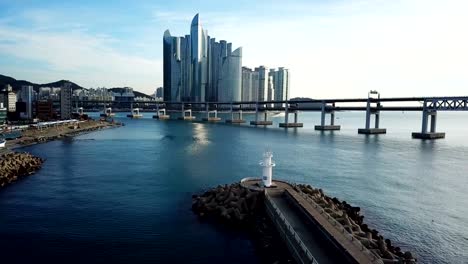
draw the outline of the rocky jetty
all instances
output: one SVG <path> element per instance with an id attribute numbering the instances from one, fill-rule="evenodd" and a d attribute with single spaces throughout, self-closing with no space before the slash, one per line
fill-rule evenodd
<path id="1" fill-rule="evenodd" d="M 283 241 L 265 211 L 264 202 L 264 193 L 261 191 L 253 191 L 241 186 L 238 182 L 234 184 L 219 186 L 208 190 L 202 194 L 192 196 L 192 210 L 203 219 L 210 220 L 214 220 L 218 223 L 245 233 L 249 236 L 262 263 L 274 263 L 278 264 L 287 263 L 295 263 L 288 250 L 284 249 L 288 247 Z"/>
<path id="2" fill-rule="evenodd" d="M 263 206 L 263 192 L 254 191 L 244 188 L 238 183 L 233 183 L 235 184 L 220 186 L 209 190 L 200 195 L 194 195 L 193 197 L 192 208 L 194 212 L 200 216 L 205 216 L 214 217 L 230 223 L 237 224 L 245 222 L 252 219 L 252 218 L 259 210 L 259 208 Z"/>
<path id="3" fill-rule="evenodd" d="M 325 211 L 329 215 L 342 225 L 345 229 L 348 232 L 364 246 L 376 255 L 381 256 L 383 263 L 416 263 L 417 261 L 409 251 L 404 252 L 398 247 L 393 245 L 389 239 L 385 239 L 377 230 L 369 228 L 367 224 L 364 223 L 364 216 L 360 214 L 360 208 L 352 206 L 345 201 L 341 201 L 335 197 L 331 198 L 323 193 L 322 189 L 316 189 L 309 185 L 295 185 L 294 189 L 298 192 L 305 194 Z"/>
<path id="4" fill-rule="evenodd" d="M 88 121 L 89 124 L 83 127 L 79 126 L 73 129 L 67 128 L 60 128 L 53 132 L 55 133 L 50 133 L 40 134 L 39 130 L 37 134 L 33 134 L 28 137 L 25 137 L 18 142 L 18 144 L 25 146 L 39 143 L 43 143 L 51 141 L 60 139 L 73 137 L 82 134 L 104 129 L 111 127 L 116 127 L 124 125 L 119 122 L 100 122 Z"/>
<path id="5" fill-rule="evenodd" d="M 13 153 L 4 154 L 0 156 L 0 187 L 2 187 L 17 180 L 18 178 L 30 175 L 32 174 L 41 168 L 43 161 L 41 158 L 32 155 L 28 153 Z"/>

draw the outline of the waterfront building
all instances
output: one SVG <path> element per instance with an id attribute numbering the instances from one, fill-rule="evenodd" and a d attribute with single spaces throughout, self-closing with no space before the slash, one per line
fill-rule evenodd
<path id="1" fill-rule="evenodd" d="M 289 70 L 284 68 L 285 67 L 279 67 L 277 71 L 272 72 L 273 83 L 274 89 L 274 97 L 273 95 L 274 100 L 279 101 L 289 100 L 290 86 L 290 74 Z"/>
<path id="2" fill-rule="evenodd" d="M 16 112 L 16 108 L 17 96 L 15 92 L 13 92 L 12 87 L 8 85 L 7 88 L 7 104 L 8 112 Z"/>
<path id="3" fill-rule="evenodd" d="M 155 98 L 156 100 L 160 100 L 163 99 L 163 87 L 158 87 L 155 92 Z"/>
<path id="4" fill-rule="evenodd" d="M 72 115 L 72 97 L 73 95 L 71 83 L 66 83 L 61 87 L 60 96 L 60 115 L 61 119 L 71 119 Z"/>
<path id="5" fill-rule="evenodd" d="M 0 125 L 5 125 L 7 121 L 7 108 L 4 107 L 4 103 L 2 102 L 0 102 Z"/>
<path id="6" fill-rule="evenodd" d="M 255 68 L 255 72 L 259 73 L 258 74 L 258 95 L 257 100 L 260 101 L 264 101 L 268 100 L 268 87 L 269 75 L 268 68 L 264 66 L 260 66 L 260 67 Z"/>
<path id="7" fill-rule="evenodd" d="M 241 98 L 242 96 L 242 101 L 253 101 L 252 95 L 253 77 L 253 72 L 250 68 L 244 67 L 242 67 L 242 82 L 241 89 L 242 93 Z"/>
<path id="8" fill-rule="evenodd" d="M 133 88 L 127 87 L 125 87 L 113 92 L 113 95 L 114 101 L 119 102 L 133 102 L 135 99 L 135 95 L 133 91 Z"/>
<path id="9" fill-rule="evenodd" d="M 232 52 L 232 44 L 222 40 L 218 42 L 209 36 L 207 31 L 202 28 L 198 13 L 193 19 L 191 25 L 190 34 L 183 37 L 172 37 L 168 29 L 164 32 L 163 41 L 163 70 L 164 74 L 163 95 L 165 101 L 192 101 L 196 102 L 215 101 L 240 101 L 241 97 L 241 82 L 242 50 L 240 47 Z"/>
<path id="10" fill-rule="evenodd" d="M 242 68 L 242 101 L 262 101 L 287 100 L 289 99 L 290 85 L 290 75 L 289 70 L 282 67 L 278 68 L 277 70 L 273 69 L 268 70 L 268 68 L 264 66 L 258 66 L 253 71 L 249 68 L 245 67 Z"/>
<path id="11" fill-rule="evenodd" d="M 56 115 L 54 109 L 53 104 L 51 100 L 38 100 L 36 106 L 36 116 L 41 120 L 46 121 L 56 119 Z"/>
<path id="12" fill-rule="evenodd" d="M 33 91 L 33 86 L 27 85 L 23 85 L 21 88 L 18 98 L 20 102 L 24 103 L 23 109 L 20 111 L 20 117 L 24 119 L 32 119 L 33 117 L 32 113 Z"/>

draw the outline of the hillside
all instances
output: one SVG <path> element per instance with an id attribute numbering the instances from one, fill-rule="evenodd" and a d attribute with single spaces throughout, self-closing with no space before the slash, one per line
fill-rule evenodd
<path id="1" fill-rule="evenodd" d="M 20 90 L 22 85 L 31 85 L 36 92 L 38 91 L 40 87 L 59 87 L 63 86 L 63 84 L 67 82 L 71 83 L 72 88 L 73 90 L 78 89 L 87 89 L 73 82 L 66 80 L 62 80 L 50 83 L 40 84 L 38 84 L 23 80 L 17 80 L 11 77 L 3 75 L 0 74 L 0 88 L 4 88 L 3 87 L 8 84 L 11 85 L 14 91 L 18 91 Z M 152 96 L 139 92 L 134 90 L 135 97 L 136 96 L 152 98 Z M 114 92 L 120 92 L 124 89 L 122 88 L 111 88 L 110 90 Z"/>

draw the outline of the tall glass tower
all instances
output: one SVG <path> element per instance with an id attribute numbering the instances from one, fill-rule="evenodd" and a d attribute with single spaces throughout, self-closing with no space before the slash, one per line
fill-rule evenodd
<path id="1" fill-rule="evenodd" d="M 190 101 L 194 102 L 241 101 L 241 85 L 242 49 L 239 48 L 232 52 L 232 44 L 222 40 L 218 42 L 209 36 L 207 31 L 202 28 L 198 13 L 192 20 L 190 31 L 190 35 L 183 37 L 174 37 L 170 35 L 169 30 L 164 33 L 163 41 L 164 57 L 163 67 L 164 75 L 164 101 Z"/>

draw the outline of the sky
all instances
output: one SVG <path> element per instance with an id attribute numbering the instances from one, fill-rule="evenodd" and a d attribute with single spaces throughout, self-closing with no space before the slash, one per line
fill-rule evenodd
<path id="1" fill-rule="evenodd" d="M 163 32 L 168 28 L 173 36 L 189 34 L 191 19 L 199 12 L 203 28 L 209 31 L 209 36 L 233 42 L 233 48 L 243 47 L 243 65 L 251 68 L 263 65 L 272 68 L 287 67 L 291 74 L 291 97 L 331 98 L 366 97 L 369 90 L 378 90 L 383 97 L 422 96 L 468 96 L 468 15 L 468 1 L 464 0 L 371 0 L 344 1 L 340 0 L 276 1 L 272 0 L 200 1 L 112 1 L 0 0 L 0 74 L 39 83 L 45 83 L 64 79 L 73 81 L 84 87 L 117 87 L 128 86 L 149 94 L 163 84 L 162 45 Z"/>

